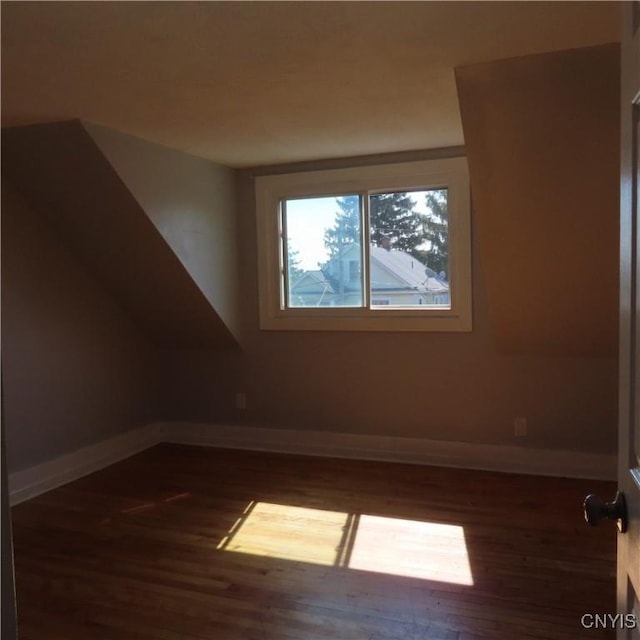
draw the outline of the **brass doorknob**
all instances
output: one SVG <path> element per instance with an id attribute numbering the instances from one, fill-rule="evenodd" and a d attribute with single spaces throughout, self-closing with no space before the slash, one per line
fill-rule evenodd
<path id="1" fill-rule="evenodd" d="M 595 526 L 603 519 L 615 520 L 617 524 L 618 530 L 622 533 L 626 532 L 628 524 L 626 502 L 623 494 L 618 491 L 613 502 L 604 502 L 597 496 L 593 494 L 587 495 L 583 503 L 585 521 L 590 525 Z"/>

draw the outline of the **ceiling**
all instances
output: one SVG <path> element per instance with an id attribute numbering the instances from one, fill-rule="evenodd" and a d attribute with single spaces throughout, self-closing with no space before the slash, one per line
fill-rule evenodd
<path id="1" fill-rule="evenodd" d="M 543 52 L 595 45 L 619 40 L 619 2 L 20 2 L 2 2 L 2 125 L 8 126 L 81 118 L 234 167 L 241 167 L 461 145 L 463 138 L 453 69 L 457 66 Z"/>

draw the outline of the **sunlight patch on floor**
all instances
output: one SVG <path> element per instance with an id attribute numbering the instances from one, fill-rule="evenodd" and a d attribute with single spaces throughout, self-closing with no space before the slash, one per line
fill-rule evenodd
<path id="1" fill-rule="evenodd" d="M 337 512 L 268 503 L 258 502 L 235 524 L 230 534 L 217 546 L 226 550 L 282 559 L 307 562 L 324 565 L 335 565 L 336 553 L 341 544 L 348 518 L 348 514 Z"/>
<path id="2" fill-rule="evenodd" d="M 256 502 L 249 506 L 220 543 L 218 549 L 286 560 L 308 562 L 314 564 L 344 567 L 359 570 L 473 586 L 473 581 L 463 527 L 455 525 L 361 514 L 355 514 L 279 504 Z"/>
<path id="3" fill-rule="evenodd" d="M 473 586 L 473 581 L 463 527 L 455 525 L 401 519 L 378 516 L 360 515 L 357 531 L 348 564 L 350 568 L 384 573 L 422 579 L 426 579 Z"/>

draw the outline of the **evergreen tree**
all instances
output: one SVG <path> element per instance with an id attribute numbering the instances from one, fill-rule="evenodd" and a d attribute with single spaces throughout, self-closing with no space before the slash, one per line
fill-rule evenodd
<path id="1" fill-rule="evenodd" d="M 397 192 L 375 194 L 370 197 L 370 214 L 371 230 L 370 234 L 371 240 L 376 246 L 381 246 L 384 236 L 390 239 L 390 248 L 405 251 L 420 260 L 420 251 L 416 248 L 424 242 L 423 216 L 413 210 L 416 203 L 411 197 L 409 193 Z"/>
<path id="2" fill-rule="evenodd" d="M 299 252 L 288 245 L 287 248 L 287 271 L 289 283 L 292 284 L 305 272 L 300 266 Z"/>
<path id="3" fill-rule="evenodd" d="M 383 237 L 389 238 L 391 248 L 405 251 L 437 273 L 444 272 L 448 275 L 448 222 L 447 189 L 428 190 L 425 197 L 426 214 L 413 210 L 416 204 L 410 193 L 396 192 L 373 194 L 370 198 L 371 243 L 381 247 Z M 324 240 L 331 259 L 337 257 L 345 246 L 361 242 L 359 196 L 346 196 L 337 200 L 338 208 L 334 226 L 326 230 Z"/>
<path id="4" fill-rule="evenodd" d="M 424 224 L 425 238 L 431 247 L 426 251 L 423 262 L 437 273 L 444 272 L 448 278 L 449 264 L 448 239 L 448 208 L 447 189 L 430 190 L 426 196 L 425 203 L 428 210 Z"/>
<path id="5" fill-rule="evenodd" d="M 426 240 L 423 228 L 424 216 L 414 211 L 415 202 L 409 194 L 401 192 L 373 194 L 370 199 L 371 243 L 381 247 L 383 237 L 389 238 L 391 248 L 405 251 L 420 260 L 424 253 L 417 248 Z M 334 226 L 325 232 L 325 245 L 332 259 L 339 254 L 340 248 L 353 243 L 359 243 L 361 238 L 359 204 L 359 198 L 355 196 L 347 196 L 337 200 L 339 211 L 337 212 Z"/>
<path id="6" fill-rule="evenodd" d="M 340 211 L 336 212 L 335 226 L 325 231 L 324 240 L 325 246 L 330 255 L 330 260 L 339 255 L 342 249 L 347 245 L 359 243 L 361 238 L 360 221 L 360 205 L 358 196 L 345 196 L 336 200 Z"/>

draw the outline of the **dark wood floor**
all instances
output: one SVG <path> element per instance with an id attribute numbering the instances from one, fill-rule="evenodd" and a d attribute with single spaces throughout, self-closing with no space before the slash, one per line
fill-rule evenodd
<path id="1" fill-rule="evenodd" d="M 20 638 L 24 640 L 204 640 L 352 640 L 596 639 L 610 636 L 580 627 L 581 614 L 615 611 L 615 526 L 588 527 L 582 522 L 581 501 L 588 491 L 613 496 L 612 483 L 558 479 L 372 462 L 324 459 L 168 445 L 161 446 L 13 508 L 13 517 Z"/>

